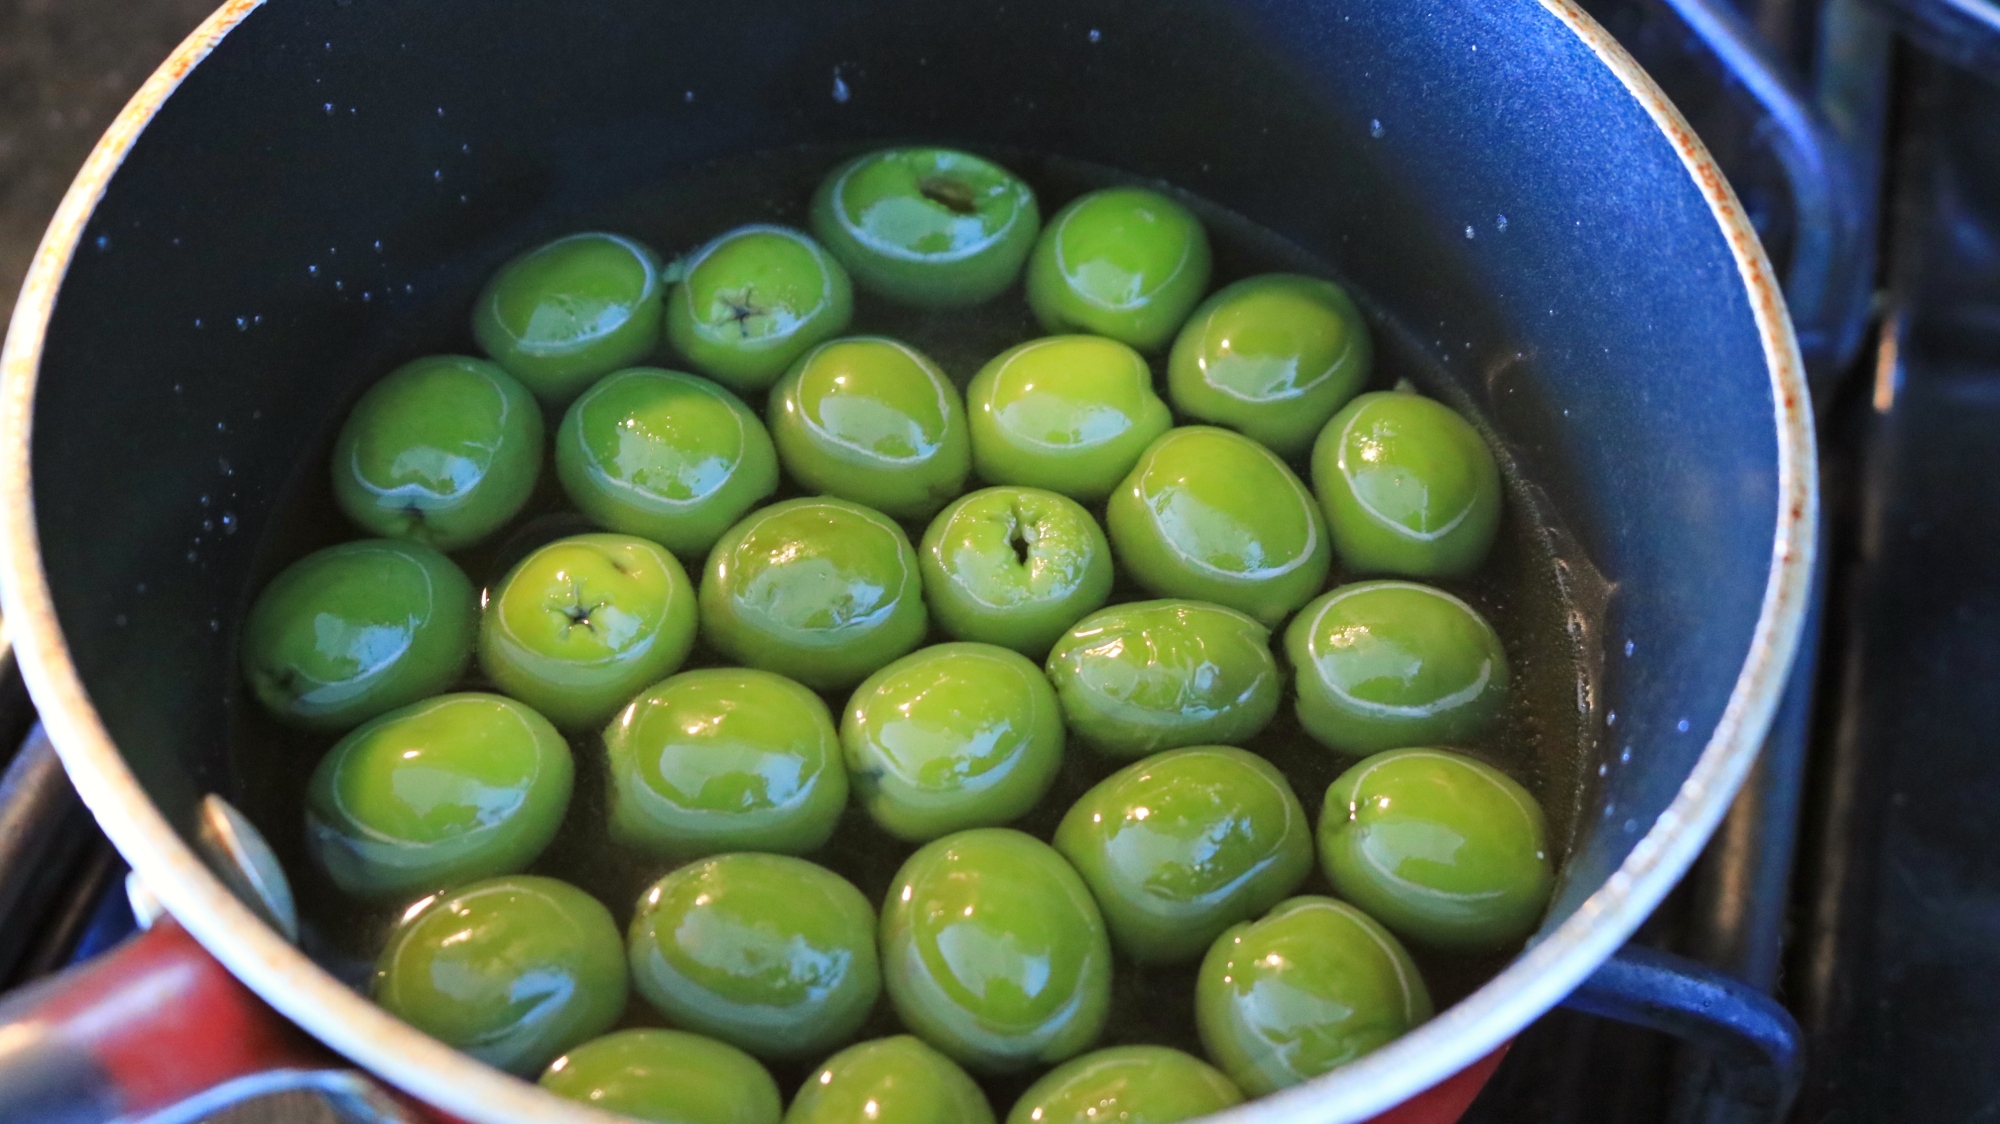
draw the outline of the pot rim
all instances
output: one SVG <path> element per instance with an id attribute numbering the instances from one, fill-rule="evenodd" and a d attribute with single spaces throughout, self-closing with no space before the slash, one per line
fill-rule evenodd
<path id="1" fill-rule="evenodd" d="M 228 0 L 196 29 L 140 87 L 94 148 L 67 191 L 31 262 L 0 356 L 0 611 L 42 720 L 83 801 L 147 886 L 204 947 L 272 1006 L 341 1054 L 430 1105 L 487 1124 L 569 1124 L 613 1118 L 493 1069 L 402 1023 L 331 976 L 240 904 L 174 829 L 131 772 L 90 700 L 66 646 L 41 558 L 33 498 L 31 443 L 34 399 L 45 335 L 61 282 L 92 212 L 127 152 L 183 78 L 263 0 Z M 1764 350 L 1777 417 L 1779 508 L 1767 584 L 1749 650 L 1720 720 L 1679 793 L 1608 880 L 1567 919 L 1477 991 L 1402 1038 L 1333 1073 L 1210 1118 L 1220 1124 L 1288 1124 L 1363 1120 L 1431 1087 L 1500 1046 L 1563 998 L 1622 944 L 1685 872 L 1713 832 L 1755 760 L 1794 660 L 1809 596 L 1818 512 L 1816 453 L 1811 410 L 1800 355 L 1772 266 L 1728 182 L 1679 112 L 1626 51 L 1572 0 L 1538 0 L 1613 74 L 1671 143 L 1731 248 Z"/>

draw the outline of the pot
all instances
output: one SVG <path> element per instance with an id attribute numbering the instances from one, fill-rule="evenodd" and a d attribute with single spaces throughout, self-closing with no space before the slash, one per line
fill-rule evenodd
<path id="1" fill-rule="evenodd" d="M 238 687 L 233 638 L 250 589 L 274 567 L 266 530 L 317 463 L 301 464 L 388 356 L 459 339 L 455 315 L 494 264 L 621 191 L 733 153 L 911 138 L 1074 156 L 1193 189 L 1330 261 L 1423 349 L 1573 541 L 1571 581 L 1602 574 L 1603 611 L 1573 622 L 1593 670 L 1575 699 L 1585 721 L 1578 826 L 1548 921 L 1517 960 L 1428 1024 L 1346 1068 L 1218 1117 L 1241 1124 L 1360 1121 L 1411 1100 L 1394 1119 L 1454 1120 L 1513 1034 L 1564 997 L 1617 949 L 1689 866 L 1750 767 L 1791 665 L 1808 596 L 1817 507 L 1810 413 L 1796 345 L 1771 268 L 1726 181 L 1671 104 L 1607 34 L 1571 3 L 1030 0 L 975 6 L 918 2 L 667 4 L 604 0 L 585 5 L 456 0 L 394 6 L 337 0 L 231 0 L 144 85 L 87 161 L 35 257 L 0 362 L 0 563 L 6 619 L 43 720 L 84 801 L 172 919 L 143 938 L 186 988 L 227 993 L 243 1058 L 115 1091 L 129 1114 L 258 1067 L 313 1065 L 250 995 L 416 1102 L 487 1124 L 602 1118 L 471 1060 L 379 1011 L 264 923 L 190 847 L 203 794 L 241 784 L 227 697 Z M 138 1032 L 183 1005 L 97 984 L 93 996 L 122 998 L 123 1046 L 90 1053 L 96 1076 L 177 1054 Z M 54 1015 L 19 1004 L 12 1042 L 67 1048 Z"/>

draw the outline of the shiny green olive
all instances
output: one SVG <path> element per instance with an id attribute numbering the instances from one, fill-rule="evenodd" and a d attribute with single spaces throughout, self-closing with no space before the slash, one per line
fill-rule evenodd
<path id="1" fill-rule="evenodd" d="M 1095 751 L 1114 757 L 1131 758 L 1186 745 L 1242 743 L 1259 733 L 1277 712 L 1283 683 L 1264 626 L 1236 611 L 1199 602 L 1163 600 L 1113 606 L 1080 621 L 1054 646 L 1046 665 L 1071 730 Z"/>
<path id="2" fill-rule="evenodd" d="M 429 546 L 396 540 L 363 540 L 319 550 L 286 568 L 260 593 L 247 618 L 241 643 L 241 660 L 246 678 L 259 702 L 281 722 L 310 729 L 335 732 L 445 690 L 458 680 L 471 654 L 479 614 L 475 590 L 455 564 Z"/>
<path id="3" fill-rule="evenodd" d="M 982 1090 L 958 1064 L 911 1035 L 899 1035 L 854 1045 L 831 1057 L 802 1085 L 784 1119 L 784 1124 L 994 1124 L 995 1116 Z"/>
<path id="4" fill-rule="evenodd" d="M 1000 825 L 1023 815 L 1043 798 L 1061 765 L 1065 734 L 1058 700 L 1038 666 L 1013 651 L 986 644 L 950 643 L 923 648 L 877 671 L 854 692 L 839 735 L 859 803 L 884 830 L 904 841 L 922 842 L 965 828 Z"/>
<path id="5" fill-rule="evenodd" d="M 923 307 L 962 307 L 980 303 L 1000 294 L 1018 277 L 1041 224 L 1034 190 L 1003 167 L 968 153 L 943 148 L 911 147 L 880 150 L 850 161 L 827 176 L 812 199 L 811 229 L 863 287 L 905 304 Z"/>
<path id="6" fill-rule="evenodd" d="M 1479 736 L 1499 714 L 1509 683 L 1508 663 L 1499 638 L 1487 621 L 1468 605 L 1447 592 L 1412 582 L 1370 581 L 1341 586 L 1321 596 L 1299 613 L 1285 632 L 1285 648 L 1296 673 L 1298 718 L 1309 734 L 1326 746 L 1347 754 L 1364 755 L 1404 746 L 1464 742 Z"/>
<path id="7" fill-rule="evenodd" d="M 472 331 L 482 349 L 544 402 L 560 408 L 602 375 L 650 355 L 661 335 L 663 279 L 659 259 L 651 249 L 631 239 L 607 233 L 581 233 L 557 239 L 511 260 L 496 273 L 473 304 Z"/>
<path id="8" fill-rule="evenodd" d="M 493 1066 L 523 1076 L 533 1076 L 562 1052 L 605 1031 L 622 1013 L 628 991 L 624 947 L 610 914 L 594 899 L 567 883 L 540 876 L 510 875 L 472 883 L 419 902 L 402 916 L 379 959 L 373 980 L 373 997 L 383 1008 L 422 1031 Z"/>
<path id="9" fill-rule="evenodd" d="M 1152 190 L 1123 187 L 1091 192 L 1066 205 L 1050 221 L 1037 241 L 1026 271 L 1026 292 L 1031 309 L 1047 332 L 1087 332 L 1110 337 L 1147 352 L 1165 347 L 1207 288 L 1211 265 L 1210 243 L 1200 222 L 1180 204 Z"/>
<path id="10" fill-rule="evenodd" d="M 1115 555 L 1138 583 L 1159 596 L 1195 598 L 1234 608 L 1272 627 L 1319 592 L 1329 572 L 1331 555 L 1319 508 L 1293 472 L 1273 452 L 1232 431 L 1204 425 L 1173 429 L 1152 444 L 1109 500 L 1105 521 Z"/>
<path id="11" fill-rule="evenodd" d="M 725 530 L 776 489 L 779 479 L 776 450 L 761 420 L 734 395 L 709 380 L 675 371 L 640 366 L 608 374 L 572 403 L 557 430 L 555 459 L 558 477 L 575 506 L 610 530 L 652 539 L 682 558 L 701 559 Z"/>
<path id="12" fill-rule="evenodd" d="M 881 989 L 882 976 L 874 938 L 875 916 L 865 897 L 846 880 L 808 861 L 781 855 L 738 853 L 707 858 L 666 875 L 641 897 L 629 933 L 630 964 L 635 987 L 653 1006 L 677 1025 L 710 1035 L 764 1057 L 788 1059 L 819 1056 L 849 1040 L 869 1014 Z"/>
<path id="13" fill-rule="evenodd" d="M 1236 926 L 1220 936 L 1201 964 L 1195 997 L 1197 1026 L 1207 1055 L 1249 1095 L 1262 1096 L 1326 1073 L 1390 1042 L 1430 1018 L 1433 1006 L 1425 983 L 1406 950 L 1388 930 L 1351 905 L 1321 896 L 1301 896 L 1282 903 L 1260 920 Z"/>
<path id="14" fill-rule="evenodd" d="M 847 800 L 848 780 L 832 718 L 820 698 L 791 680 L 766 672 L 729 668 L 683 672 L 638 695 L 605 729 L 612 836 L 669 860 L 740 850 L 803 855 L 826 843 Z"/>
<path id="15" fill-rule="evenodd" d="M 1110 594 L 1114 575 L 1109 543 L 1094 518 L 1081 506 L 1059 494 L 1032 488 L 999 487 L 981 490 L 956 500 L 932 521 L 918 548 L 926 602 L 942 628 L 957 639 L 1002 645 L 1038 660 L 1079 619 L 1102 606 Z"/>
<path id="16" fill-rule="evenodd" d="M 1020 1097 L 1007 1117 L 1006 1124 L 1173 1124 L 1218 1112 L 1243 1102 L 1243 1094 L 1229 1079 L 1212 1066 L 1181 1051 L 1164 1047 L 1143 1045 L 1106 1048 L 1066 1062 L 1039 1079 Z"/>
<path id="17" fill-rule="evenodd" d="M 880 921 L 883 970 L 889 996 L 904 1025 L 959 1062 L 980 1071 L 1003 1073 L 1061 1061 L 1090 1047 L 1103 1030 L 1110 1004 L 1111 956 L 1102 918 L 1084 883 L 1058 853 L 1033 837 L 1008 829 L 982 827 L 927 843 L 906 861 L 891 884 Z"/>
<path id="18" fill-rule="evenodd" d="M 540 406 L 526 388 L 493 362 L 442 354 L 415 360 L 396 369 L 369 389 L 351 411 L 336 440 L 330 460 L 334 497 L 344 513 L 364 530 L 387 537 L 407 539 L 448 551 L 471 545 L 507 524 L 530 497 L 541 467 L 544 435 Z"/>
<path id="19" fill-rule="evenodd" d="M 627 1029 L 585 1042 L 553 1062 L 538 1080 L 543 1087 L 559 1095 L 626 1118 L 658 1124 L 780 1124 L 782 1101 L 778 1086 L 761 1064 L 737 1048 L 699 1035 L 662 1029 Z"/>
<path id="20" fill-rule="evenodd" d="M 1347 293 L 1329 280 L 1283 273 L 1255 276 L 1224 287 L 1198 307 L 1175 340 L 1168 363 L 1169 393 L 1176 411 L 1202 421 L 1236 430 L 1289 459 L 1306 454 L 1325 423 L 1366 385 L 1372 368 L 1372 344 L 1367 326 Z"/>
<path id="21" fill-rule="evenodd" d="M 1295 891 L 1312 869 L 1314 847 L 1304 808 L 1283 775 L 1262 758 L 1231 746 L 1204 746 L 1164 752 L 1130 765 L 1096 785 L 1073 805 L 1058 827 L 1053 843 L 1090 886 L 1118 948 L 1139 963 L 1175 963 L 1198 958 L 1226 927 L 1259 915 Z"/>
<path id="22" fill-rule="evenodd" d="M 988 483 L 1025 485 L 1053 491 L 1085 503 L 1097 503 L 1109 495 L 1149 445 L 1173 425 L 1169 408 L 1154 390 L 1151 371 L 1144 358 L 1124 344 L 1097 336 L 1065 335 L 1029 341 L 1000 354 L 983 367 L 966 388 L 974 470 Z"/>
<path id="23" fill-rule="evenodd" d="M 779 673 L 823 691 L 849 687 L 921 643 L 928 626 L 915 552 L 901 528 L 879 512 L 838 499 L 816 498 L 781 502 L 759 510 L 732 528 L 711 552 L 699 593 L 702 632 L 711 643 L 736 662 Z"/>
<path id="24" fill-rule="evenodd" d="M 1490 449 L 1477 431 L 1450 408 L 1419 394 L 1392 391 L 1365 394 L 1353 400 L 1329 421 L 1312 448 L 1312 477 L 1335 547 L 1347 569 L 1360 573 L 1389 573 L 1420 577 L 1458 576 L 1473 572 L 1487 556 L 1497 533 L 1502 503 L 1499 475 Z"/>
<path id="25" fill-rule="evenodd" d="M 583 534 L 550 542 L 521 559 L 492 592 L 480 625 L 479 652 L 482 669 L 504 691 L 527 702 L 560 726 L 579 729 L 604 722 L 641 688 L 677 670 L 692 647 L 696 628 L 695 594 L 684 571 L 671 553 L 646 539 L 614 534 Z"/>
<path id="26" fill-rule="evenodd" d="M 1504 773 L 1472 758 L 1439 749 L 1409 747 L 1376 755 L 1349 769 L 1330 785 L 1318 829 L 1318 853 L 1335 891 L 1408 940 L 1445 950 L 1476 952 L 1512 945 L 1527 936 L 1541 918 L 1554 884 L 1544 815 L 1534 796 Z"/>
<path id="27" fill-rule="evenodd" d="M 521 703 L 492 694 L 462 693 L 439 696 L 380 716 L 348 734 L 320 761 L 309 782 L 306 800 L 307 841 L 315 857 L 340 888 L 358 897 L 376 899 L 446 887 L 527 868 L 552 839 L 568 807 L 574 769 L 567 743 L 549 722 Z"/>
<path id="28" fill-rule="evenodd" d="M 965 411 L 957 390 L 937 365 L 911 347 L 884 337 L 849 337 L 821 344 L 801 357 L 771 391 L 768 414 L 777 449 L 788 473 L 808 491 L 849 499 L 902 519 L 926 518 L 961 492 L 971 463 Z"/>
<path id="29" fill-rule="evenodd" d="M 852 317 L 852 285 L 844 268 L 808 235 L 787 227 L 753 224 L 729 231 L 692 253 L 682 265 L 683 278 L 666 297 L 666 333 L 674 348 L 700 371 L 741 394 L 765 391 L 802 354 L 820 342 L 843 333 Z"/>

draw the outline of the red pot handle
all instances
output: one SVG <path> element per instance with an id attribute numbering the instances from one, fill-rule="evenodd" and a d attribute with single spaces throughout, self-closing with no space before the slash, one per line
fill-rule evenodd
<path id="1" fill-rule="evenodd" d="M 274 1071 L 321 1071 L 340 1063 L 253 994 L 171 919 L 163 917 L 151 928 L 108 953 L 7 997 L 0 1005 L 0 1121 L 106 1121 L 143 1116 L 236 1080 Z"/>
<path id="2" fill-rule="evenodd" d="M 1371 1119 L 1366 1124 L 1456 1124 L 1468 1109 L 1491 1077 L 1511 1046 L 1510 1040 L 1494 1051 L 1438 1084 L 1395 1107 Z"/>

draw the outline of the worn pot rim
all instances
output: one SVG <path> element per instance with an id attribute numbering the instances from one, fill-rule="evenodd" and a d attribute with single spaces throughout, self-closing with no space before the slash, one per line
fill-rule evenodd
<path id="1" fill-rule="evenodd" d="M 202 23 L 141 86 L 92 151 L 63 199 L 31 263 L 0 356 L 0 609 L 40 715 L 81 797 L 151 892 L 213 955 L 271 1005 L 338 1052 L 428 1104 L 484 1124 L 568 1124 L 612 1118 L 484 1065 L 399 1021 L 341 983 L 256 918 L 200 860 L 142 788 L 95 711 L 65 643 L 41 560 L 32 489 L 31 436 L 35 393 L 45 335 L 61 282 L 92 212 L 127 152 L 182 79 L 263 0 L 229 0 Z M 1609 879 L 1576 912 L 1480 989 L 1408 1035 L 1338 1071 L 1210 1118 L 1228 1124 L 1360 1121 L 1436 1084 L 1498 1047 L 1563 998 L 1623 943 L 1688 868 L 1716 827 L 1750 768 L 1772 719 L 1799 643 L 1808 599 L 1818 516 L 1816 455 L 1809 399 L 1799 352 L 1772 266 L 1724 174 L 1662 91 L 1613 38 L 1571 0 L 1539 0 L 1629 92 L 1675 149 L 1731 248 L 1761 340 L 1775 401 L 1779 507 L 1767 585 L 1749 650 L 1721 718 L 1677 796 Z"/>

